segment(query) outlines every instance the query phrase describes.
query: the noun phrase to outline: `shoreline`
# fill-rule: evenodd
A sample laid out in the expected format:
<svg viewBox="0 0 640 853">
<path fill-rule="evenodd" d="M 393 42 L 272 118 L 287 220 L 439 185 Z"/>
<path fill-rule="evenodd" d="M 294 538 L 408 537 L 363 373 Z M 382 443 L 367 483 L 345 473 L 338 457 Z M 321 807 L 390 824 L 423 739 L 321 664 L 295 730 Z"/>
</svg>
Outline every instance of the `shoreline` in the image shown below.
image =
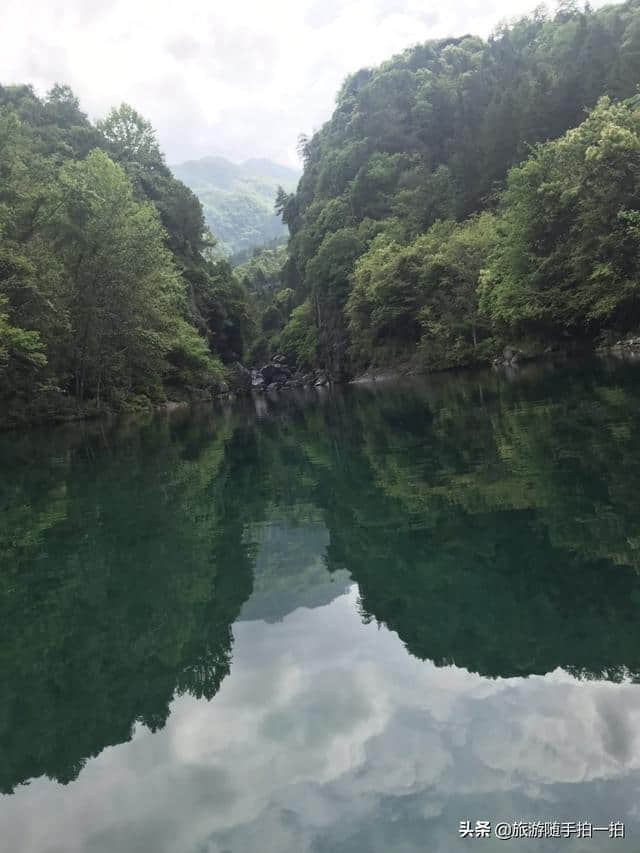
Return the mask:
<svg viewBox="0 0 640 853">
<path fill-rule="evenodd" d="M 425 369 L 410 363 L 400 365 L 369 368 L 350 379 L 338 381 L 330 378 L 319 387 L 324 389 L 328 387 L 363 386 L 436 375 L 440 376 L 464 374 L 487 370 L 508 375 L 513 378 L 526 366 L 545 363 L 552 364 L 558 362 L 565 364 L 587 361 L 593 358 L 611 358 L 618 362 L 640 362 L 640 337 L 624 341 L 619 341 L 612 345 L 577 353 L 559 351 L 527 355 L 520 353 L 518 358 L 510 360 L 498 359 L 436 369 Z M 161 403 L 115 409 L 104 407 L 99 410 L 89 407 L 83 409 L 61 408 L 50 413 L 39 413 L 32 417 L 0 419 L 0 433 L 9 433 L 16 430 L 54 427 L 95 422 L 105 422 L 124 417 L 165 413 L 169 415 L 204 405 L 232 403 L 240 399 L 254 399 L 299 390 L 295 385 L 281 388 L 242 388 L 238 390 L 228 390 L 205 398 L 196 396 L 188 400 L 169 399 Z M 309 389 L 321 390 L 312 383 L 303 387 Z"/>
</svg>

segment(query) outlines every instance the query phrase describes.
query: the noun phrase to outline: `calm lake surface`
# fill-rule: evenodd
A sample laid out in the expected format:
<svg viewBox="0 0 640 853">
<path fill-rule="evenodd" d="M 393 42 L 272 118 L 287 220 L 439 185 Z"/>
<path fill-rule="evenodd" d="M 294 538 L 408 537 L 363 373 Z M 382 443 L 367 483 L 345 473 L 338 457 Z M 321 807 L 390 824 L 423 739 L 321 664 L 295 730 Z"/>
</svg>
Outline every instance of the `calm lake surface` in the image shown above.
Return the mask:
<svg viewBox="0 0 640 853">
<path fill-rule="evenodd" d="M 444 853 L 463 849 L 640 851 L 640 367 L 601 361 L 583 367 L 536 366 L 512 374 L 445 375 L 254 401 L 215 411 L 208 409 L 111 424 L 94 424 L 0 435 L 0 850 L 9 853 Z M 593 838 L 462 839 L 461 820 L 501 822 L 625 822 L 624 840 L 598 829 Z"/>
</svg>

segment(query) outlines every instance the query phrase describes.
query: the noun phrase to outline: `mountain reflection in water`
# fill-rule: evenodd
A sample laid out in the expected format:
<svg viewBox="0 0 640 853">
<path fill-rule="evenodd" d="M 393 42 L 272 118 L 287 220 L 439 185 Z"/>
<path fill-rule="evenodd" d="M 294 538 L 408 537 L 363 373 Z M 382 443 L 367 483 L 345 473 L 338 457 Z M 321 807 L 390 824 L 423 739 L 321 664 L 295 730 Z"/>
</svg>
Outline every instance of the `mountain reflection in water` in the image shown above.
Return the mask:
<svg viewBox="0 0 640 853">
<path fill-rule="evenodd" d="M 451 375 L 260 401 L 259 417 L 250 406 L 0 436 L 0 579 L 2 691 L 0 725 L 0 850 L 40 853 L 284 851 L 448 851 L 468 844 L 456 834 L 460 819 L 627 820 L 627 839 L 571 840 L 575 850 L 639 849 L 633 841 L 640 787 L 640 619 L 640 539 L 637 492 L 640 475 L 640 371 L 599 362 L 581 367 L 532 367 L 510 380 L 496 373 Z M 554 841 L 510 841 L 521 850 L 553 850 Z"/>
</svg>

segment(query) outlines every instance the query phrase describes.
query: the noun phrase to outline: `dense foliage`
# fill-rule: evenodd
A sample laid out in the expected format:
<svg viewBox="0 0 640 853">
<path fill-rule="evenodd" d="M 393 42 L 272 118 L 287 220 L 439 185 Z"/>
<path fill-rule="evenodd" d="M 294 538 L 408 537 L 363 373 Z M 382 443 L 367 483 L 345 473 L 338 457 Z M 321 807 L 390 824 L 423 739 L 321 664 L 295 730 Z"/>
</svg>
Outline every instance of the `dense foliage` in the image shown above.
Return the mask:
<svg viewBox="0 0 640 853">
<path fill-rule="evenodd" d="M 282 271 L 287 259 L 287 251 L 284 245 L 278 246 L 255 249 L 249 259 L 235 268 L 235 273 L 249 296 L 254 326 L 256 332 L 252 347 L 249 352 L 249 359 L 254 364 L 264 361 L 279 348 L 279 331 L 286 322 L 294 303 L 295 295 L 292 289 L 282 286 Z"/>
<path fill-rule="evenodd" d="M 172 396 L 202 395 L 224 386 L 224 364 L 246 359 L 256 365 L 279 352 L 303 369 L 320 367 L 339 379 L 370 366 L 402 363 L 433 369 L 489 360 L 507 345 L 535 353 L 551 348 L 607 343 L 639 328 L 640 260 L 640 0 L 592 11 L 565 0 L 552 18 L 539 10 L 483 39 L 468 36 L 415 46 L 375 69 L 363 69 L 345 80 L 332 118 L 312 137 L 299 139 L 305 168 L 295 193 L 289 193 L 293 173 L 264 160 L 236 167 L 216 157 L 181 165 L 180 173 L 207 201 L 211 180 L 235 212 L 229 221 L 217 223 L 225 241 L 239 240 L 238 272 L 216 251 L 198 198 L 168 169 L 151 125 L 125 104 L 92 126 L 67 87 L 57 86 L 42 100 L 27 86 L 0 89 L 0 420 L 31 419 L 68 411 L 144 405 Z M 249 247 L 274 235 L 268 228 L 246 231 L 242 203 L 231 200 L 240 185 L 260 197 L 261 217 L 272 203 L 290 234 L 288 246 Z"/>
<path fill-rule="evenodd" d="M 593 337 L 609 326 L 637 325 L 640 320 L 639 286 L 640 236 L 640 111 L 626 105 L 613 105 L 604 97 L 581 125 L 557 140 L 538 147 L 524 164 L 510 172 L 500 225 L 500 238 L 483 274 L 482 300 L 491 319 L 508 327 Z"/>
<path fill-rule="evenodd" d="M 222 157 L 206 157 L 199 160 L 185 162 L 172 167 L 174 174 L 196 193 L 202 204 L 206 222 L 219 241 L 218 249 L 230 256 L 237 256 L 274 241 L 286 242 L 286 228 L 274 211 L 274 200 L 279 184 L 289 192 L 295 187 L 299 174 L 292 169 L 265 159 L 252 159 L 236 165 Z"/>
<path fill-rule="evenodd" d="M 411 359 L 426 367 L 440 367 L 485 359 L 508 343 L 524 342 L 532 348 L 572 340 L 591 344 L 601 336 L 623 333 L 638 326 L 638 310 L 634 283 L 640 274 L 637 151 L 639 120 L 634 98 L 640 76 L 640 2 L 631 1 L 594 12 L 565 1 L 552 19 L 540 10 L 498 31 L 488 40 L 467 36 L 419 44 L 375 69 L 364 69 L 345 80 L 333 116 L 312 138 L 300 140 L 305 169 L 295 195 L 280 191 L 276 205 L 291 234 L 283 282 L 295 292 L 298 306 L 283 334 L 293 355 L 307 350 L 312 336 L 314 361 L 340 375 L 368 365 Z"/>
<path fill-rule="evenodd" d="M 164 399 L 167 388 L 178 395 L 189 388 L 210 391 L 223 380 L 223 362 L 240 358 L 251 325 L 246 295 L 227 263 L 211 256 L 213 242 L 205 227 L 201 206 L 196 197 L 167 169 L 150 124 L 125 104 L 93 127 L 68 88 L 57 86 L 41 101 L 29 87 L 0 87 L 0 402 L 3 421 L 57 414 L 61 411 L 147 403 Z"/>
</svg>

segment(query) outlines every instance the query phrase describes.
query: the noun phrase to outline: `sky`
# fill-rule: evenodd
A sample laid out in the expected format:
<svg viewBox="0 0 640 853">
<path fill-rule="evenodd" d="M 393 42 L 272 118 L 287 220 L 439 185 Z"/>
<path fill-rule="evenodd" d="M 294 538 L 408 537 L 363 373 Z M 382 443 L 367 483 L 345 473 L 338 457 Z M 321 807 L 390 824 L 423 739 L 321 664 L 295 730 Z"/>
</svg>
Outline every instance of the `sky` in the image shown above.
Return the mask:
<svg viewBox="0 0 640 853">
<path fill-rule="evenodd" d="M 378 63 L 411 45 L 430 38 L 471 33 L 487 36 L 500 21 L 531 11 L 537 0 L 451 0 L 447 3 L 417 0 L 180 0 L 2 0 L 0 7 L 0 84 L 31 83 L 41 95 L 56 82 L 70 84 L 92 120 L 102 117 L 113 106 L 126 100 L 153 123 L 169 164 L 210 155 L 223 155 L 236 162 L 252 157 L 266 157 L 288 165 L 297 165 L 296 142 L 299 134 L 314 132 L 331 116 L 336 93 L 347 74 Z"/>
</svg>

